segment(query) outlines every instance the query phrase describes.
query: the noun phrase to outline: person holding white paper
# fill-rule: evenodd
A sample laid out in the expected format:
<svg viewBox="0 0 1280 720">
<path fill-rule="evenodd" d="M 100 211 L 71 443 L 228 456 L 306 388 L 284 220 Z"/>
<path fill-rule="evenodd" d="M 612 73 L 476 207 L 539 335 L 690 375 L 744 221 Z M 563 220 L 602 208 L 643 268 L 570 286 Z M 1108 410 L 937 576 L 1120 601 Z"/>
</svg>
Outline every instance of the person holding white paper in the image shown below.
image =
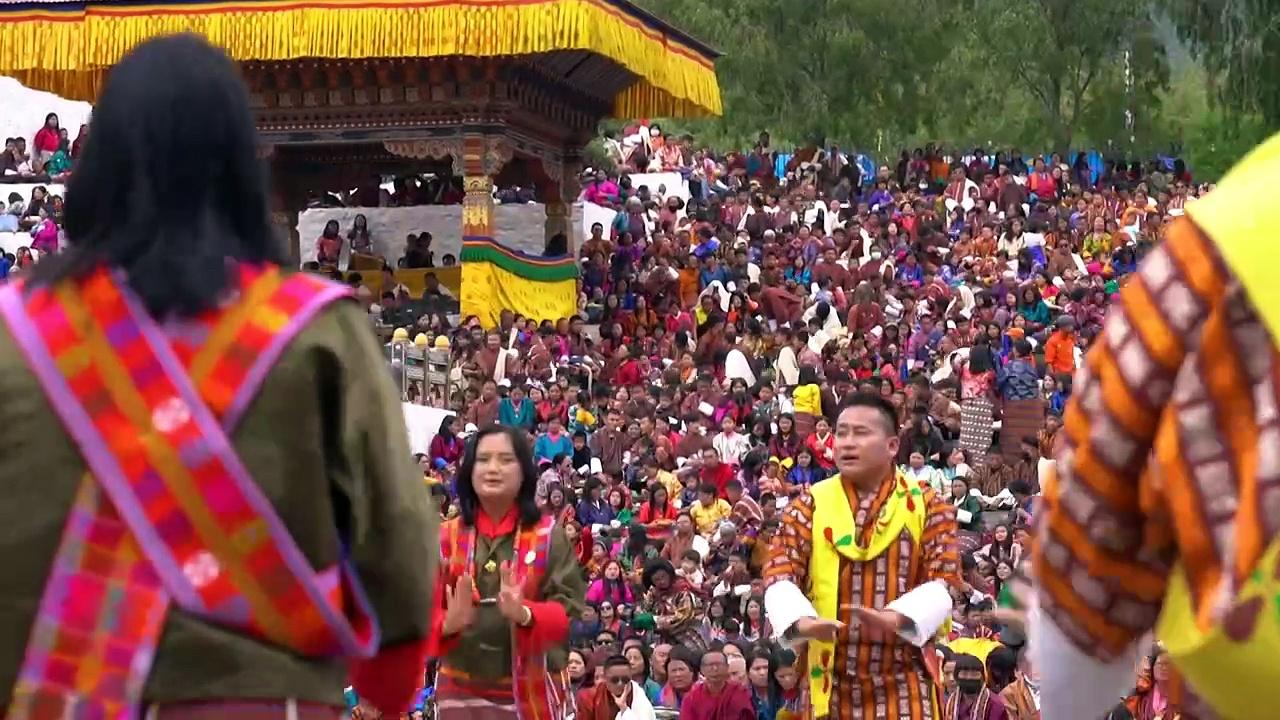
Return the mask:
<svg viewBox="0 0 1280 720">
<path fill-rule="evenodd" d="M 956 517 L 954 508 L 931 489 L 895 471 L 894 461 L 899 449 L 895 410 L 879 395 L 859 393 L 846 398 L 837 417 L 834 446 L 837 475 L 815 484 L 796 498 L 786 510 L 764 571 L 766 614 L 778 638 L 788 644 L 805 644 L 805 675 L 810 678 L 809 718 L 851 717 L 934 720 L 941 717 L 936 653 L 931 646 L 933 637 L 951 613 L 952 603 L 946 584 L 958 581 L 959 561 L 956 549 Z"/>
</svg>

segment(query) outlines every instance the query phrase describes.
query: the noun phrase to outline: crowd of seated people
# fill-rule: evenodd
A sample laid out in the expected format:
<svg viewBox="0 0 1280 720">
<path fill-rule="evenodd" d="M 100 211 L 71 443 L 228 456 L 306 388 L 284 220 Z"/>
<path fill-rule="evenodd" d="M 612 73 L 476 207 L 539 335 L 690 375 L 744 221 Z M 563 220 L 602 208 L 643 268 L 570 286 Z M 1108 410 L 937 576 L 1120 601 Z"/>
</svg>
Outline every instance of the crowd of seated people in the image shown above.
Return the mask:
<svg viewBox="0 0 1280 720">
<path fill-rule="evenodd" d="M 88 125 L 82 125 L 74 142 L 70 137 L 68 130 L 60 126 L 59 117 L 54 113 L 49 113 L 43 126 L 35 133 L 29 149 L 26 137 L 6 138 L 4 151 L 0 158 L 0 183 L 30 183 L 41 182 L 64 183 L 70 176 L 74 162 L 79 156 L 88 135 Z"/>
<path fill-rule="evenodd" d="M 833 426 L 842 398 L 855 391 L 879 393 L 898 411 L 901 474 L 955 507 L 962 567 L 952 586 L 953 616 L 940 661 L 947 707 L 998 706 L 1008 718 L 1037 718 L 1037 672 L 1025 653 L 1016 589 L 1031 560 L 1026 542 L 1040 502 L 1041 478 L 1066 437 L 1062 418 L 1094 411 L 1072 397 L 1072 378 L 1089 346 L 1111 342 L 1102 325 L 1132 282 L 1147 287 L 1170 262 L 1164 236 L 1194 199 L 1211 190 L 1176 159 L 1090 161 L 1087 155 L 1025 157 L 1018 151 L 908 150 L 865 172 L 839 152 L 800 148 L 785 160 L 763 135 L 752 152 L 712 155 L 651 133 L 648 142 L 617 143 L 616 170 L 590 174 L 583 199 L 615 210 L 574 251 L 583 262 L 579 315 L 540 322 L 506 310 L 496 329 L 464 316 L 456 328 L 426 326 L 399 304 L 385 319 L 453 353 L 447 405 L 455 410 L 419 461 L 445 509 L 468 431 L 497 422 L 527 431 L 539 462 L 538 500 L 565 525 L 589 585 L 590 610 L 571 623 L 569 671 L 582 719 L 609 708 L 597 686 L 626 662 L 640 695 L 691 720 L 719 717 L 687 704 L 700 672 L 744 687 L 757 720 L 807 716 L 807 670 L 773 641 L 760 598 L 771 580 L 769 550 L 778 534 L 797 531 L 787 501 L 834 471 Z M 1157 646 L 1110 718 L 1178 718 L 1180 699 L 1164 654 Z M 687 201 L 627 176 L 651 170 L 680 172 L 688 181 Z"/>
</svg>

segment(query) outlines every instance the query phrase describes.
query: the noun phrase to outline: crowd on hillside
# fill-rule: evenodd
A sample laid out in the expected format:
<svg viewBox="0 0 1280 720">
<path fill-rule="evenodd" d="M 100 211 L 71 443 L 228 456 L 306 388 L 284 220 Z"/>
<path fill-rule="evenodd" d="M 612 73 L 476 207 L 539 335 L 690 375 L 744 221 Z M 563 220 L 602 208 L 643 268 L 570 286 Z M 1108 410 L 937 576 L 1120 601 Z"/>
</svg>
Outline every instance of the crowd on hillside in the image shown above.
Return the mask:
<svg viewBox="0 0 1280 720">
<path fill-rule="evenodd" d="M 807 678 L 794 653 L 776 642 L 763 610 L 764 564 L 787 500 L 834 471 L 832 428 L 841 397 L 856 391 L 880 392 L 900 412 L 900 472 L 954 503 L 960 524 L 963 576 L 952 588 L 956 609 L 940 651 L 946 692 L 965 697 L 982 692 L 989 717 L 1037 718 L 1037 675 L 1028 661 L 1013 588 L 1027 563 L 1027 533 L 1083 352 L 1103 329 L 1107 306 L 1185 203 L 1204 192 L 1179 160 L 1135 162 L 974 150 L 963 153 L 933 146 L 902 152 L 894 163 L 878 166 L 829 146 L 779 153 L 764 133 L 751 151 L 719 155 L 640 125 L 604 142 L 613 166 L 586 172 L 581 199 L 615 210 L 612 221 L 595 225 L 576 251 L 581 263 L 580 314 L 540 323 L 506 312 L 499 327 L 486 330 L 470 317 L 451 328 L 442 310 L 418 319 L 388 270 L 377 309 L 383 321 L 406 327 L 395 336 L 449 349 L 454 359 L 447 404 L 455 409 L 418 461 L 446 511 L 468 431 L 495 422 L 527 430 L 539 464 L 538 498 L 572 538 L 589 584 L 589 612 L 572 623 L 571 649 L 561 661 L 576 695 L 580 719 L 590 717 L 610 665 L 621 656 L 652 706 L 679 711 L 686 720 L 722 720 L 735 711 L 683 703 L 698 680 L 740 684 L 741 719 L 771 720 L 804 714 Z M 0 216 L 0 232 L 31 233 L 32 242 L 0 260 L 0 278 L 57 249 L 63 200 L 38 186 L 28 199 L 11 192 Z M 73 142 L 51 114 L 28 150 L 22 137 L 7 140 L 2 178 L 9 182 L 62 182 L 70 172 L 87 128 Z M 1155 648 L 1112 717 L 1151 720 L 1178 716 L 1168 665 Z M 679 172 L 686 187 L 632 186 L 631 172 Z M 421 234 L 405 267 L 433 267 L 429 233 Z M 326 227 L 326 235 L 365 249 L 369 232 L 357 222 L 345 233 Z M 436 283 L 423 300 L 454 300 Z"/>
<path fill-rule="evenodd" d="M 981 693 L 988 717 L 1038 718 L 1037 674 L 1028 662 L 1014 589 L 1028 561 L 1027 532 L 1083 354 L 1103 328 L 1108 305 L 1186 202 L 1205 192 L 1180 161 L 1127 162 L 976 150 L 963 155 L 932 146 L 902 153 L 896 164 L 867 169 L 835 148 L 776 153 L 765 133 L 752 151 L 719 157 L 663 135 L 655 125 L 606 142 L 619 170 L 591 170 L 584 179 L 583 199 L 617 210 L 612 222 L 597 224 L 578 249 L 582 270 L 581 314 L 539 323 L 508 312 L 488 331 L 470 317 L 451 330 L 436 315 L 405 331 L 455 356 L 449 403 L 456 409 L 418 461 L 444 504 L 469 431 L 493 422 L 524 428 L 533 440 L 539 468 L 538 497 L 572 537 L 590 586 L 588 614 L 574 622 L 566 669 L 583 707 L 619 654 L 654 706 L 677 709 L 689 720 L 729 718 L 682 705 L 696 679 L 726 676 L 746 689 L 751 717 L 766 720 L 803 713 L 807 678 L 792 652 L 775 643 L 763 609 L 764 563 L 787 499 L 834 471 L 832 417 L 842 397 L 857 390 L 882 393 L 900 412 L 900 471 L 953 502 L 960 525 L 963 577 L 952 587 L 955 611 L 941 651 L 947 693 L 970 699 Z M 1176 683 L 1155 647 L 1111 718 L 1178 718 Z M 680 171 L 691 199 L 629 183 L 629 170 Z"/>
</svg>

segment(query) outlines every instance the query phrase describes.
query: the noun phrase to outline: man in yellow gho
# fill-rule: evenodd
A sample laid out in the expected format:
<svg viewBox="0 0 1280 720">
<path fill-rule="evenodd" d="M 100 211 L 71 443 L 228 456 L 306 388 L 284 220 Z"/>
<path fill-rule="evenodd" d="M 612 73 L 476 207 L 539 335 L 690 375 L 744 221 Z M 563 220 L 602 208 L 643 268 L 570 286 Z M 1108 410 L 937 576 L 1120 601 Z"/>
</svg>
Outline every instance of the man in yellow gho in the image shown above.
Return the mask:
<svg viewBox="0 0 1280 720">
<path fill-rule="evenodd" d="M 794 500 L 784 513 L 781 531 L 775 537 L 764 573 L 766 614 L 781 641 L 806 644 L 803 671 L 809 679 L 810 717 L 867 718 L 934 720 L 941 718 L 936 656 L 930 641 L 949 616 L 953 605 L 946 584 L 958 580 L 959 562 L 955 543 L 956 521 L 952 506 L 929 489 L 897 472 L 894 463 L 899 447 L 894 407 L 877 395 L 858 393 L 845 400 L 837 418 L 833 447 L 838 475 L 817 483 Z"/>
<path fill-rule="evenodd" d="M 1042 720 L 1073 720 L 1099 716 L 1127 689 L 1142 638 L 1153 629 L 1193 693 L 1175 708 L 1187 717 L 1233 720 L 1276 716 L 1271 700 L 1280 681 L 1280 540 L 1280 413 L 1276 379 L 1280 369 L 1280 284 L 1275 278 L 1280 211 L 1274 201 L 1273 183 L 1280 174 L 1279 134 L 1253 152 L 1208 195 L 1188 204 L 1122 291 L 1075 381 L 1076 391 L 1066 409 L 1056 476 L 1047 478 L 1034 557 L 1039 610 L 1032 610 L 1032 653 L 1041 675 Z"/>
</svg>

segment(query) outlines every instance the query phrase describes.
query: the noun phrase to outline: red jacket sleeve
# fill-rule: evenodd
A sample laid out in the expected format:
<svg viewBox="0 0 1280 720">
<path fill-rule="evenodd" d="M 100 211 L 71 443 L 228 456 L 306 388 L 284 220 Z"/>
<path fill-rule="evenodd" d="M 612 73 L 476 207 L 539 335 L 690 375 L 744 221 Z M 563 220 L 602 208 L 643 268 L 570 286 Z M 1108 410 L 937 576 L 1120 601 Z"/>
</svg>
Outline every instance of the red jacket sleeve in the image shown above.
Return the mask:
<svg viewBox="0 0 1280 720">
<path fill-rule="evenodd" d="M 529 642 L 531 652 L 539 654 L 553 646 L 562 644 L 567 640 L 569 633 L 569 618 L 562 604 L 550 601 L 535 602 L 526 600 L 526 606 L 531 610 L 533 621 L 528 627 L 516 628 L 522 642 Z"/>
<path fill-rule="evenodd" d="M 441 658 L 448 654 L 456 645 L 459 639 L 457 635 L 446 637 L 443 632 L 445 613 L 445 595 L 447 588 L 447 579 L 442 575 L 435 585 L 432 620 L 427 654 L 428 658 Z"/>
<path fill-rule="evenodd" d="M 375 707 L 385 715 L 397 716 L 408 711 L 418 690 L 423 687 L 425 679 L 425 664 L 431 637 L 382 648 L 375 657 L 356 663 L 352 670 L 352 684 L 361 700 Z"/>
</svg>

